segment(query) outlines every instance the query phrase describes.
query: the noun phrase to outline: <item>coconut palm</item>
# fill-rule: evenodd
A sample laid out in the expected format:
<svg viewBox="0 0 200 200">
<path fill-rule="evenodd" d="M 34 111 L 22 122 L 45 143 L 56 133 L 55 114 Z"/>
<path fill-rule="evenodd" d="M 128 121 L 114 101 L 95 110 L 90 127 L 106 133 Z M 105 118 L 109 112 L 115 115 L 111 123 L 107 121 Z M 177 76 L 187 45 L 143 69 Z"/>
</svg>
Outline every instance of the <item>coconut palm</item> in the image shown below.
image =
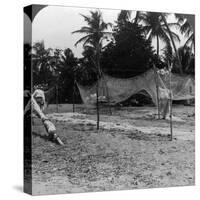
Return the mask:
<svg viewBox="0 0 200 200">
<path fill-rule="evenodd" d="M 79 39 L 75 44 L 75 46 L 80 43 L 83 43 L 83 46 L 90 46 L 94 51 L 94 61 L 97 71 L 98 80 L 101 76 L 102 76 L 102 71 L 100 65 L 100 61 L 101 51 L 103 46 L 103 42 L 106 38 L 106 41 L 110 35 L 111 37 L 111 32 L 107 31 L 108 27 L 112 25 L 110 23 L 106 23 L 103 21 L 102 14 L 99 10 L 95 11 L 90 11 L 90 16 L 81 15 L 84 19 L 88 26 L 84 26 L 79 30 L 72 32 L 74 33 L 78 33 L 85 34 L 85 36 Z M 98 81 L 97 82 L 97 87 L 96 92 L 97 100 L 96 105 L 97 103 L 97 129 L 99 129 L 99 111 L 98 92 Z"/>
<path fill-rule="evenodd" d="M 178 24 L 179 22 L 181 26 L 180 29 L 181 33 L 185 35 L 186 38 L 187 36 L 187 39 L 184 45 L 184 47 L 189 46 L 190 46 L 191 50 L 194 46 L 195 49 L 195 40 L 194 27 L 195 29 L 194 24 L 194 15 L 187 15 L 179 14 L 175 14 L 175 15 L 178 20 Z"/>
<path fill-rule="evenodd" d="M 170 25 L 174 26 L 174 25 L 179 27 L 179 24 L 177 23 L 167 23 L 166 16 L 166 14 L 161 14 L 162 19 L 166 28 L 166 30 L 168 33 L 170 38 L 175 52 L 179 65 L 179 69 L 181 74 L 183 73 L 181 62 L 179 55 L 177 51 L 176 44 L 175 46 L 175 41 L 176 37 L 174 37 L 174 33 L 170 30 Z"/>
<path fill-rule="evenodd" d="M 76 66 L 78 61 L 76 57 L 74 55 L 71 49 L 68 48 L 64 50 L 60 57 L 59 65 L 63 68 L 67 69 L 68 72 L 72 72 L 73 71 L 73 67 L 75 67 Z"/>
<path fill-rule="evenodd" d="M 46 49 L 43 40 L 42 42 L 38 42 L 33 45 L 33 52 L 32 56 L 33 66 L 33 72 L 36 76 L 40 83 L 44 83 L 45 84 L 49 82 L 51 76 L 54 69 L 53 70 L 52 62 L 52 58 L 51 54 L 52 50 L 51 48 Z M 37 80 L 33 80 L 36 81 L 37 83 Z"/>
<path fill-rule="evenodd" d="M 183 72 L 186 74 L 194 74 L 194 54 L 192 52 L 190 47 L 186 46 L 182 46 L 178 48 L 178 52 L 181 62 L 183 68 Z M 177 59 L 174 55 L 173 61 L 174 67 L 174 72 L 177 72 Z"/>
<path fill-rule="evenodd" d="M 136 11 L 135 17 L 133 18 L 131 18 L 132 12 L 131 10 L 121 10 L 121 11 L 118 16 L 117 21 L 118 26 L 123 25 L 124 25 L 128 22 L 133 22 L 131 23 L 137 24 L 139 20 L 140 15 L 140 11 Z"/>
<path fill-rule="evenodd" d="M 161 13 L 145 12 L 140 12 L 139 17 L 139 21 L 143 23 L 144 25 L 144 29 L 146 33 L 148 39 L 152 40 L 152 39 L 156 38 L 157 46 L 156 50 L 157 54 L 158 58 L 159 57 L 159 53 L 160 45 L 159 41 L 161 40 L 167 45 L 169 49 L 171 45 L 170 42 L 170 38 L 169 33 L 163 21 L 162 15 Z M 173 40 L 175 40 L 180 41 L 179 37 L 176 33 L 171 31 L 172 36 Z M 168 27 L 177 26 L 179 25 L 176 23 L 168 23 Z"/>
<path fill-rule="evenodd" d="M 132 11 L 126 10 L 121 10 L 119 14 L 118 15 L 117 20 L 116 24 L 117 23 L 119 29 L 123 28 L 127 23 L 127 22 L 131 22 L 131 15 Z"/>
<path fill-rule="evenodd" d="M 145 12 L 140 12 L 139 15 L 138 20 L 141 21 L 144 25 L 144 30 L 146 34 L 147 38 L 147 39 L 152 40 L 155 38 L 156 38 L 157 46 L 156 50 L 158 59 L 159 57 L 159 53 L 160 45 L 159 41 L 162 40 L 165 44 L 167 48 L 168 52 L 172 52 L 171 49 L 171 45 L 170 40 L 169 33 L 167 29 L 162 20 L 162 18 L 161 13 Z M 157 76 L 155 76 L 157 94 L 158 110 L 158 117 L 160 117 L 159 101 L 158 84 Z M 179 37 L 176 33 L 172 32 L 171 31 L 172 38 L 178 40 L 179 42 Z M 171 26 L 174 24 L 170 24 Z"/>
<path fill-rule="evenodd" d="M 72 97 L 73 105 L 73 111 L 74 111 L 75 93 L 76 88 L 75 85 L 75 81 L 76 77 L 75 68 L 77 66 L 78 62 L 78 60 L 74 55 L 71 49 L 68 48 L 64 50 L 60 57 L 59 66 L 60 67 L 59 72 L 59 83 L 61 91 L 62 91 L 61 98 L 65 98 L 65 95 L 62 95 L 68 93 L 69 98 L 71 94 L 72 93 L 73 93 Z"/>
</svg>

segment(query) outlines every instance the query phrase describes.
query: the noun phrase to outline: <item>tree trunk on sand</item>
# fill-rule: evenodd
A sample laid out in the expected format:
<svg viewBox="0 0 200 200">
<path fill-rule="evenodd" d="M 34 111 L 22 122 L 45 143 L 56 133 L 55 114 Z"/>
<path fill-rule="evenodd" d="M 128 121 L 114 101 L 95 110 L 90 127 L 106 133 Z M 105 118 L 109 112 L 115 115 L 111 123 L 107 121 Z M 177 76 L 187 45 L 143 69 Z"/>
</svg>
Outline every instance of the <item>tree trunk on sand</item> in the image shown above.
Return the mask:
<svg viewBox="0 0 200 200">
<path fill-rule="evenodd" d="M 162 19 L 166 27 L 170 37 L 174 50 L 178 60 L 180 73 L 183 74 L 182 66 L 178 52 L 176 47 L 175 44 L 173 37 L 168 25 L 164 15 L 162 14 L 161 13 Z"/>
</svg>

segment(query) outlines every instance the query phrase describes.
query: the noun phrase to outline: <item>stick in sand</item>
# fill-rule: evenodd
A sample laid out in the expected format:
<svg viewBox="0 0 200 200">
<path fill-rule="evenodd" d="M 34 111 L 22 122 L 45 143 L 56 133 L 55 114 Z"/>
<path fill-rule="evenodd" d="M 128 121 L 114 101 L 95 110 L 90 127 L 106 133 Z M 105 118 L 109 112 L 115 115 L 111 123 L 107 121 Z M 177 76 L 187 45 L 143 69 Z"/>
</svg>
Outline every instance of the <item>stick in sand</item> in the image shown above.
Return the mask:
<svg viewBox="0 0 200 200">
<path fill-rule="evenodd" d="M 58 111 L 58 84 L 56 84 L 56 103 L 57 113 Z"/>
<path fill-rule="evenodd" d="M 172 66 L 169 66 L 169 85 L 170 99 L 170 139 L 172 142 L 173 138 L 173 134 L 172 119 L 172 96 L 171 81 L 171 72 Z"/>
<path fill-rule="evenodd" d="M 73 114 L 75 111 L 75 101 L 74 103 L 75 99 L 75 89 L 76 79 L 74 77 L 73 88 Z"/>
</svg>

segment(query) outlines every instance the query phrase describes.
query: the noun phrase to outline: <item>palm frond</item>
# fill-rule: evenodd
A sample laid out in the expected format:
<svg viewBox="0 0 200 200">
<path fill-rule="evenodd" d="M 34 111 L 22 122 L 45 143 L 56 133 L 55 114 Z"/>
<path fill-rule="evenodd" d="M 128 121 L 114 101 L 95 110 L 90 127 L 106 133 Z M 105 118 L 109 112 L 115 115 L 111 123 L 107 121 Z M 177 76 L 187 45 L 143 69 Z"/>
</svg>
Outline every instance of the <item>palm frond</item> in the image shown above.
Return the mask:
<svg viewBox="0 0 200 200">
<path fill-rule="evenodd" d="M 174 23 L 169 23 L 167 24 L 169 28 L 171 28 L 180 29 L 181 27 L 182 26 L 178 23 L 176 22 Z M 164 23 L 163 26 L 165 26 Z"/>
<path fill-rule="evenodd" d="M 94 30 L 92 30 L 89 28 L 84 27 L 79 30 L 73 31 L 72 34 L 77 33 L 82 33 L 89 34 Z"/>
<path fill-rule="evenodd" d="M 88 35 L 86 36 L 85 36 L 79 39 L 75 44 L 76 47 L 79 43 L 84 42 L 88 39 Z"/>
<path fill-rule="evenodd" d="M 172 36 L 174 40 L 180 42 L 180 38 L 179 35 L 172 31 L 170 31 Z M 163 28 L 164 31 L 169 35 L 167 28 Z"/>
<path fill-rule="evenodd" d="M 181 27 L 181 29 L 180 27 L 181 33 L 185 33 L 186 36 L 190 36 L 189 35 L 192 31 L 190 24 L 186 21 Z"/>
<path fill-rule="evenodd" d="M 178 20 L 179 23 L 183 23 L 185 20 L 184 16 L 182 15 L 184 14 L 175 14 L 175 16 Z"/>
<path fill-rule="evenodd" d="M 160 38 L 165 44 L 170 45 L 171 45 L 170 40 L 170 39 L 167 33 L 163 30 L 163 31 L 160 32 L 159 36 Z"/>
<path fill-rule="evenodd" d="M 187 46 L 191 43 L 193 46 L 195 42 L 194 39 L 194 34 L 191 34 L 190 36 L 186 41 L 184 45 L 185 48 Z"/>
</svg>

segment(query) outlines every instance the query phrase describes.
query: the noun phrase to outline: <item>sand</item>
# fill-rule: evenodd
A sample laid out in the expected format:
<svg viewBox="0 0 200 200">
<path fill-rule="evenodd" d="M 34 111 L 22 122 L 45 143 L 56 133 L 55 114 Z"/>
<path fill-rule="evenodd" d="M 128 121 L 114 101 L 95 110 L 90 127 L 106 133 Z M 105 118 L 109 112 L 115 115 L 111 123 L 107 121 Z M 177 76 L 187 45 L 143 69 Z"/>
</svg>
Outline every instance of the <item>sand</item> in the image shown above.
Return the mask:
<svg viewBox="0 0 200 200">
<path fill-rule="evenodd" d="M 112 108 L 112 115 L 109 115 L 108 109 L 102 109 L 100 117 L 100 130 L 96 131 L 96 119 L 95 110 L 87 112 L 81 105 L 76 106 L 76 113 L 72 113 L 72 105 L 59 105 L 59 113 L 56 113 L 55 105 L 51 105 L 47 110 L 48 116 L 56 126 L 58 135 L 66 145 L 62 147 L 48 140 L 45 130 L 39 119 L 34 118 L 33 123 L 32 145 L 33 151 L 33 162 L 32 166 L 33 172 L 33 194 L 50 194 L 80 192 L 89 192 L 111 190 L 136 189 L 159 187 L 182 186 L 195 185 L 195 119 L 193 106 L 173 106 L 173 113 L 174 117 L 173 126 L 173 139 L 171 142 L 169 136 L 170 132 L 168 120 L 157 120 L 155 115 L 156 111 L 155 107 L 134 107 Z"/>
</svg>

